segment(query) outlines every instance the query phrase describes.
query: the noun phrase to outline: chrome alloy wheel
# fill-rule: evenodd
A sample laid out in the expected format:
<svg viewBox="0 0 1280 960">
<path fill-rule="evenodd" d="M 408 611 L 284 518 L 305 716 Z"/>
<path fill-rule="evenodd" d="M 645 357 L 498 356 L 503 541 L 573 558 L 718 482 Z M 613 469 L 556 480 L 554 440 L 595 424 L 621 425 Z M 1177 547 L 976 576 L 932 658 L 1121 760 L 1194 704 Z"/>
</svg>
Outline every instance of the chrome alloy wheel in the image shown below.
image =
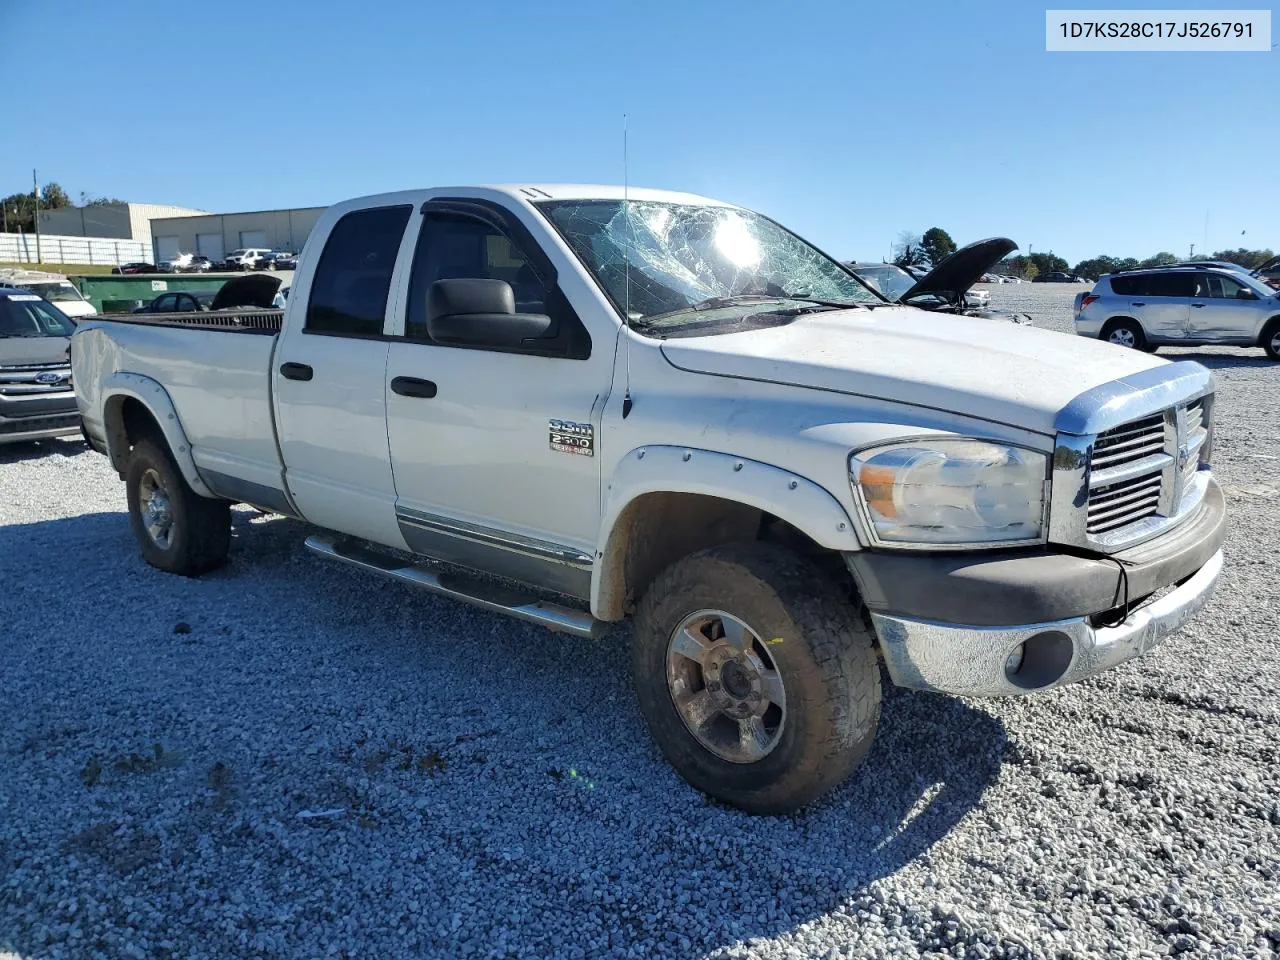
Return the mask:
<svg viewBox="0 0 1280 960">
<path fill-rule="evenodd" d="M 143 474 L 139 483 L 139 507 L 143 524 L 148 536 L 156 546 L 163 550 L 167 550 L 172 541 L 174 520 L 170 498 L 157 471 L 149 468 Z"/>
<path fill-rule="evenodd" d="M 1280 329 L 1277 329 L 1273 334 L 1270 343 L 1270 348 L 1273 355 L 1280 355 Z"/>
<path fill-rule="evenodd" d="M 760 761 L 777 746 L 786 721 L 786 698 L 782 679 L 761 635 L 739 619 L 721 610 L 701 610 L 687 616 L 673 631 L 668 644 L 666 667 L 669 694 L 683 723 L 703 747 L 726 761 L 745 764 Z"/>
</svg>

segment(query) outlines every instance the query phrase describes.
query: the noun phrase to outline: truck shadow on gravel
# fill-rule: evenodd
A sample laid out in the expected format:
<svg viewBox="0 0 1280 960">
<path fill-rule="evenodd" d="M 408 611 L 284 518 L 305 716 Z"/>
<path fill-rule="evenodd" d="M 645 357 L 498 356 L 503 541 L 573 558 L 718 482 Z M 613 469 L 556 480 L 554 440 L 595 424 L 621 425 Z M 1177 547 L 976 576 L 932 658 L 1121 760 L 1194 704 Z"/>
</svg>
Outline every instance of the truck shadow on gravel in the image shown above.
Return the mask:
<svg viewBox="0 0 1280 960">
<path fill-rule="evenodd" d="M 91 452 L 87 444 L 79 438 L 54 438 L 44 440 L 19 442 L 0 445 L 0 466 L 53 456 L 68 458 L 74 458 Z"/>
<path fill-rule="evenodd" d="M 20 644 L 0 682 L 38 668 L 50 687 L 0 745 L 0 774 L 14 782 L 61 784 L 77 797 L 77 814 L 50 825 L 40 796 L 10 805 L 17 836 L 58 836 L 22 856 L 55 856 L 69 844 L 84 855 L 58 881 L 106 903 L 124 894 L 162 896 L 195 870 L 213 898 L 242 894 L 260 924 L 298 907 L 289 891 L 327 884 L 337 870 L 378 882 L 354 882 L 340 899 L 359 930 L 358 953 L 487 954 L 494 942 L 579 944 L 587 955 L 723 955 L 839 911 L 854 929 L 902 909 L 869 884 L 914 864 L 927 870 L 931 851 L 964 817 L 981 815 L 984 794 L 999 775 L 1007 736 L 1002 721 L 965 701 L 886 688 L 878 738 L 858 772 L 830 795 L 791 817 L 754 818 L 705 798 L 682 782 L 649 739 L 632 696 L 625 626 L 596 642 L 563 637 L 311 557 L 303 552 L 304 525 L 237 510 L 231 565 L 198 581 L 169 577 L 142 565 L 122 512 L 0 528 L 0 577 L 15 577 L 0 617 L 35 606 L 57 642 Z M 58 603 L 66 586 L 35 574 L 65 561 L 69 547 L 83 559 L 82 583 L 108 583 L 86 627 L 84 603 Z M 179 761 L 142 775 L 110 758 L 146 754 L 153 742 Z M 0 932 L 21 954 L 41 952 L 25 922 Z M 219 932 L 205 945 L 216 954 L 243 953 L 238 934 Z M 136 822 L 129 810 L 162 808 L 177 789 L 187 800 L 169 813 Z M 285 954 L 314 954 L 321 944 L 303 937 L 282 942 Z M 386 899 L 391 887 L 415 890 L 413 908 Z M 401 934 L 380 918 L 403 915 Z M 235 864 L 260 863 L 251 880 Z M 100 753 L 101 777 L 84 775 Z M 448 919 L 459 914 L 468 922 L 450 931 Z"/>
</svg>

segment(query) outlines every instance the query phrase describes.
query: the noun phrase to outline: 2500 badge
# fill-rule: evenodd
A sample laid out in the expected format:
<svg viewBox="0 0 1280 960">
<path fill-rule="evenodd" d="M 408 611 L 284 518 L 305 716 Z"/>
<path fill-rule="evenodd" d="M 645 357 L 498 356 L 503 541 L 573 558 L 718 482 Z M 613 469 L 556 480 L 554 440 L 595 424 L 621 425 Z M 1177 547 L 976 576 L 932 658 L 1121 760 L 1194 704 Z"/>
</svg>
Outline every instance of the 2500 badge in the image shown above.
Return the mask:
<svg viewBox="0 0 1280 960">
<path fill-rule="evenodd" d="M 592 425 L 555 419 L 550 419 L 549 424 L 550 449 L 560 452 L 588 456 L 594 456 L 594 430 Z"/>
</svg>

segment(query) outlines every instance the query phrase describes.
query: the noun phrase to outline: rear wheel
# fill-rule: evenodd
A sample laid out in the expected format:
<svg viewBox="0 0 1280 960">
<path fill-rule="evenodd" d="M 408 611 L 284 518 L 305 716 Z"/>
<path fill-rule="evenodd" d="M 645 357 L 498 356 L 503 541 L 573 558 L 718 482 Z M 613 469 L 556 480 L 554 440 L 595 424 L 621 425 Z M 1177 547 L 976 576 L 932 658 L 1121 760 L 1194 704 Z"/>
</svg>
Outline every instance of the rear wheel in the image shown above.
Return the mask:
<svg viewBox="0 0 1280 960">
<path fill-rule="evenodd" d="M 126 474 L 126 486 L 131 525 L 145 560 L 159 569 L 186 576 L 197 576 L 225 564 L 229 550 L 231 524 L 230 505 L 227 501 L 205 498 L 192 491 L 164 445 L 148 438 L 140 440 L 132 450 Z"/>
<path fill-rule="evenodd" d="M 1261 344 L 1269 357 L 1275 361 L 1280 361 L 1280 316 L 1269 321 L 1261 339 Z"/>
<path fill-rule="evenodd" d="M 1129 348 L 1143 350 L 1147 349 L 1147 342 L 1141 326 L 1135 321 L 1130 319 L 1121 319 L 1109 322 L 1103 332 L 1102 338 L 1113 344 Z"/>
<path fill-rule="evenodd" d="M 711 796 L 752 813 L 785 814 L 811 801 L 845 780 L 870 748 L 878 723 L 881 697 L 879 671 L 869 632 L 854 608 L 816 568 L 791 552 L 769 544 L 753 543 L 716 547 L 679 560 L 656 578 L 641 602 L 633 625 L 633 670 L 639 704 L 653 736 L 667 759 L 689 783 Z"/>
</svg>

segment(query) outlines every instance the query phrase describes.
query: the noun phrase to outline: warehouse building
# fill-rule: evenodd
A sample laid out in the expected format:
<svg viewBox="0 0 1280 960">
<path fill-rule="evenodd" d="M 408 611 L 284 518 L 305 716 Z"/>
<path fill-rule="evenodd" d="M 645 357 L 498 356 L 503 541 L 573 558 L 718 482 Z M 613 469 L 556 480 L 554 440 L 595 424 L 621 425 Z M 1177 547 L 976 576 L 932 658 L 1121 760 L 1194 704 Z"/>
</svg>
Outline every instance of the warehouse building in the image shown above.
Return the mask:
<svg viewBox="0 0 1280 960">
<path fill-rule="evenodd" d="M 55 236 L 126 239 L 144 242 L 154 250 L 152 222 L 166 218 L 203 214 L 205 211 L 180 206 L 138 203 L 117 203 L 80 207 L 71 207 L 48 210 L 40 212 L 40 228 L 43 234 Z"/>
<path fill-rule="evenodd" d="M 311 207 L 264 211 L 167 217 L 156 221 L 151 226 L 157 260 L 170 259 L 180 253 L 197 253 L 216 261 L 233 250 L 244 248 L 263 248 L 298 253 L 325 207 Z"/>
</svg>

